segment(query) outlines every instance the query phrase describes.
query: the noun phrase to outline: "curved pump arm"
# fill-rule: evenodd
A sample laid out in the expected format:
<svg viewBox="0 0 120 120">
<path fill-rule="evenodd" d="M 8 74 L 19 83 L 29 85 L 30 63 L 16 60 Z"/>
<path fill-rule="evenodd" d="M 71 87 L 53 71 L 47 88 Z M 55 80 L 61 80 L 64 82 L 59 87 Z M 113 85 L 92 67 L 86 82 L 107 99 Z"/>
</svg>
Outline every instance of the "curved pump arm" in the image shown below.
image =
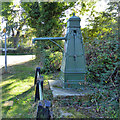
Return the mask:
<svg viewBox="0 0 120 120">
<path fill-rule="evenodd" d="M 52 40 L 66 40 L 66 36 L 64 37 L 48 37 L 40 38 L 36 38 L 32 39 L 32 42 L 34 45 L 35 41 L 44 40 L 49 40 L 53 42 L 54 43 L 63 50 L 63 48 L 58 44 L 54 41 Z"/>
</svg>

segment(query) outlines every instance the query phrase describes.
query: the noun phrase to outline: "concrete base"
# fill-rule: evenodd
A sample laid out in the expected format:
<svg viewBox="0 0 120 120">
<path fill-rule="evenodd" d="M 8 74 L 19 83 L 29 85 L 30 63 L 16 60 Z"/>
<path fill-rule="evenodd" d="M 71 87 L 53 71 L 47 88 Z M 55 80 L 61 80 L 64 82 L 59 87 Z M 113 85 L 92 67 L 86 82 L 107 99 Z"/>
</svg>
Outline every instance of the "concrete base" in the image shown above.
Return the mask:
<svg viewBox="0 0 120 120">
<path fill-rule="evenodd" d="M 59 96 L 63 97 L 70 96 L 85 96 L 93 93 L 91 92 L 93 91 L 90 91 L 87 87 L 87 86 L 84 88 L 78 89 L 80 90 L 74 89 L 68 89 L 62 88 L 60 80 L 48 80 L 50 88 L 52 91 L 53 97 L 58 97 Z"/>
</svg>

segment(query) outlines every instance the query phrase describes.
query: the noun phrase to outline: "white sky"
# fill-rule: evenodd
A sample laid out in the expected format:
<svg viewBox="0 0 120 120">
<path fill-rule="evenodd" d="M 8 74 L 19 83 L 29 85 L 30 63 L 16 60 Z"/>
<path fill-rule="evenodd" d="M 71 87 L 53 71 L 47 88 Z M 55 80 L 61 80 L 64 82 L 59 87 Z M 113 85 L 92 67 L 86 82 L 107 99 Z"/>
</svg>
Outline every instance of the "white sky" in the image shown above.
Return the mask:
<svg viewBox="0 0 120 120">
<path fill-rule="evenodd" d="M 109 0 L 100 0 L 96 3 L 95 7 L 96 5 L 95 11 L 100 12 L 105 11 L 106 7 L 107 9 L 107 4 Z M 84 14 L 86 15 L 83 16 L 78 14 L 80 13 L 77 14 L 76 12 L 76 16 L 78 16 L 82 19 L 81 20 L 80 24 L 83 29 L 87 23 L 86 24 L 86 19 L 89 17 L 90 13 L 90 11 L 86 13 L 89 15 Z M 70 18 L 69 14 L 71 13 L 71 10 L 66 10 L 67 19 L 68 18 Z M 79 7 L 76 8 L 79 9 Z M 67 20 L 64 21 L 67 22 Z"/>
<path fill-rule="evenodd" d="M 107 5 L 108 1 L 109 0 L 101 0 L 96 3 L 95 11 L 100 12 L 105 11 L 105 9 L 109 6 Z M 83 18 L 82 16 L 81 23 L 81 27 L 84 28 L 86 24 L 85 21 L 88 16 L 84 16 Z"/>
<path fill-rule="evenodd" d="M 101 11 L 105 11 L 106 7 L 107 9 L 107 2 L 108 4 L 109 0 L 99 0 L 96 4 L 96 6 L 95 10 L 99 12 Z"/>
</svg>

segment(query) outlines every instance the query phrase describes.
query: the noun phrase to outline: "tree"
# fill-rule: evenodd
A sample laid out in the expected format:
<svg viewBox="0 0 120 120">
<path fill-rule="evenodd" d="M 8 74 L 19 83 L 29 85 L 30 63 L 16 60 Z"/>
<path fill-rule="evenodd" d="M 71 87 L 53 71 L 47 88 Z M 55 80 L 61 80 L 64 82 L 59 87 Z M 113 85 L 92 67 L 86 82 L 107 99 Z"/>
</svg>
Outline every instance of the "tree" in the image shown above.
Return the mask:
<svg viewBox="0 0 120 120">
<path fill-rule="evenodd" d="M 33 31 L 35 36 L 38 37 L 57 37 L 62 36 L 64 29 L 63 29 L 66 24 L 62 21 L 64 21 L 63 19 L 59 19 L 66 15 L 65 14 L 64 11 L 70 8 L 74 5 L 74 2 L 66 3 L 68 2 L 39 2 L 41 3 L 36 2 L 32 3 L 30 2 L 28 3 L 22 3 L 21 5 L 24 9 L 26 12 L 28 18 L 27 20 L 28 24 L 32 29 L 33 27 L 35 31 Z M 41 62 L 42 60 L 44 65 L 44 67 L 47 69 L 45 70 L 51 69 L 50 64 L 48 64 L 51 52 L 60 51 L 61 51 L 60 48 L 50 41 L 48 41 L 50 40 L 42 42 L 42 41 L 36 43 L 36 46 L 35 46 L 37 58 L 39 58 Z M 63 46 L 63 42 L 61 41 L 55 41 L 59 44 Z M 56 57 L 55 58 L 56 60 Z"/>
<path fill-rule="evenodd" d="M 53 36 L 53 37 L 57 36 L 61 36 L 63 32 L 63 28 L 65 25 L 64 23 L 63 25 L 63 20 L 59 19 L 64 16 L 65 16 L 64 11 L 69 8 L 73 6 L 75 4 L 73 3 L 69 3 L 61 2 L 63 3 L 57 2 L 45 2 L 37 3 L 39 2 L 36 2 L 32 3 L 22 3 L 22 6 L 25 10 L 27 14 L 28 18 L 27 21 L 28 19 L 28 24 L 31 28 L 35 28 L 36 31 L 35 32 L 36 37 L 48 37 Z"/>
<path fill-rule="evenodd" d="M 107 116 L 110 118 L 118 118 L 119 114 L 119 93 L 118 89 L 119 89 L 120 69 L 120 65 L 119 60 L 120 62 L 119 49 L 119 17 L 119 9 L 120 2 L 109 2 L 109 7 L 104 11 L 91 18 L 89 16 L 89 23 L 82 31 L 83 36 L 85 45 L 85 50 L 86 60 L 87 66 L 86 64 L 87 70 L 87 81 L 97 89 L 101 91 L 99 92 L 95 91 L 95 95 L 97 92 L 99 97 L 93 96 L 93 99 L 97 100 L 97 104 L 96 107 L 99 108 L 99 111 L 104 111 L 105 115 L 103 116 Z M 100 98 L 100 94 L 103 96 L 101 101 Z M 104 91 L 108 91 L 109 92 L 105 95 L 106 92 L 102 92 Z M 106 95 L 108 96 L 104 99 L 103 97 L 107 96 Z"/>
<path fill-rule="evenodd" d="M 84 40 L 87 40 L 89 38 L 90 41 L 99 36 L 99 39 L 101 36 L 101 38 L 106 35 L 109 35 L 110 31 L 114 28 L 114 32 L 116 32 L 117 29 L 118 31 L 118 27 L 116 26 L 120 26 L 118 24 L 118 2 L 109 2 L 108 4 L 109 6 L 105 11 L 101 12 L 98 13 L 99 12 L 95 12 L 94 10 L 94 14 L 93 13 L 91 19 L 90 17 L 88 18 L 89 24 L 86 28 L 83 29 L 84 32 L 83 33 Z M 98 16 L 95 16 L 93 15 L 97 13 L 97 15 Z"/>
<path fill-rule="evenodd" d="M 25 13 L 23 16 L 23 9 L 19 6 L 21 5 L 13 5 L 13 2 L 2 2 L 2 17 L 3 15 L 4 19 L 7 19 L 7 27 L 8 35 L 10 36 L 9 41 L 11 41 L 15 48 L 17 47 L 19 39 L 20 33 L 22 29 L 22 28 L 25 24 L 26 22 L 26 18 Z M 10 35 L 11 33 L 12 31 L 12 35 Z M 14 20 L 17 19 L 17 21 Z"/>
<path fill-rule="evenodd" d="M 92 79 L 92 81 L 102 82 L 104 85 L 105 81 L 110 82 L 108 78 L 112 73 L 110 72 L 115 70 L 113 69 L 117 66 L 119 59 L 120 59 L 118 53 L 119 55 L 118 48 L 119 44 L 118 33 L 118 12 L 119 6 L 118 8 L 117 2 L 113 2 L 108 4 L 110 5 L 104 12 L 100 12 L 98 16 L 93 18 L 91 21 L 89 18 L 89 25 L 85 28 L 83 30 L 83 35 L 86 48 L 86 58 L 88 70 L 88 78 L 91 79 Z M 118 81 L 119 80 L 115 80 L 117 83 Z M 114 81 L 114 77 L 113 79 L 113 81 Z M 115 77 L 117 76 L 113 76 Z"/>
</svg>

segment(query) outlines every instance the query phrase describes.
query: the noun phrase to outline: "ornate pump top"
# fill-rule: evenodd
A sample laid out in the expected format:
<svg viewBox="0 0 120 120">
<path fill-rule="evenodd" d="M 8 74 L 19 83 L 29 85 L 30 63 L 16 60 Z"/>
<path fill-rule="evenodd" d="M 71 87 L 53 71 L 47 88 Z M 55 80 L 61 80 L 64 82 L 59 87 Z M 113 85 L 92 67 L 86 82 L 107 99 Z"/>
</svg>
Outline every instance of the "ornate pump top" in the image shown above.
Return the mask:
<svg viewBox="0 0 120 120">
<path fill-rule="evenodd" d="M 79 17 L 75 16 L 75 13 L 73 13 L 73 16 L 68 19 L 67 23 L 67 27 L 74 28 L 72 27 L 77 28 L 79 27 L 80 29 L 80 23 L 81 19 Z"/>
</svg>

